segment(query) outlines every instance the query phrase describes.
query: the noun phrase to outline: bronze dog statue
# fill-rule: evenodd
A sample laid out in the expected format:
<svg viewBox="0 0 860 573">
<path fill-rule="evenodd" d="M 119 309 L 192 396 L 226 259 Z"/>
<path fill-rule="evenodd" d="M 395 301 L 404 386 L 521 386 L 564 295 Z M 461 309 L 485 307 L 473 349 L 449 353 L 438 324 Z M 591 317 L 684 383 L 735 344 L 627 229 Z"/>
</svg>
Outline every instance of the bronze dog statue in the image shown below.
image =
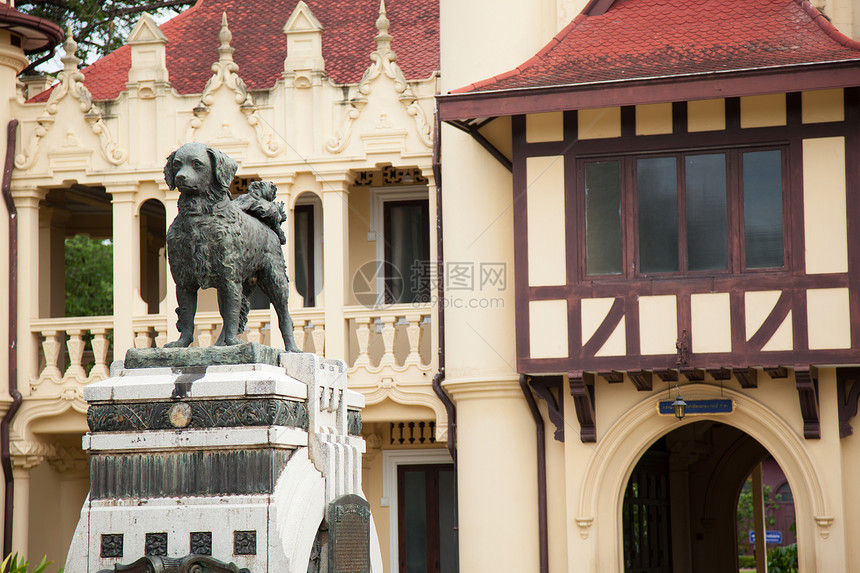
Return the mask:
<svg viewBox="0 0 860 573">
<path fill-rule="evenodd" d="M 281 243 L 280 223 L 285 219 L 282 205 L 273 203 L 274 191 L 235 201 L 231 200 L 229 187 L 238 168 L 237 163 L 222 152 L 199 143 L 187 143 L 168 156 L 164 170 L 165 180 L 170 189 L 179 188 L 178 213 L 167 232 L 167 250 L 170 269 L 176 285 L 179 339 L 164 346 L 169 347 L 186 347 L 192 344 L 198 289 L 215 287 L 223 328 L 215 345 L 234 345 L 242 342 L 237 336 L 244 328 L 250 308 L 249 296 L 258 285 L 275 307 L 287 351 L 298 352 L 293 336 L 293 326 L 288 310 L 288 281 Z"/>
</svg>

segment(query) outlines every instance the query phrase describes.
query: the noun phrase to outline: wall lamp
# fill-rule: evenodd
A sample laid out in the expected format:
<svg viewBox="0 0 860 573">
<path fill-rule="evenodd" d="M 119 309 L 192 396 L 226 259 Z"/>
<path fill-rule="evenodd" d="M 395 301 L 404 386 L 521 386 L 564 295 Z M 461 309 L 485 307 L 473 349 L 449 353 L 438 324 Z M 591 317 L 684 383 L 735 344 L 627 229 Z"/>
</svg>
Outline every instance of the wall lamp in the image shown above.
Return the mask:
<svg viewBox="0 0 860 573">
<path fill-rule="evenodd" d="M 676 389 L 678 392 L 678 394 L 672 405 L 676 418 L 680 420 L 685 417 L 687 404 L 683 399 L 680 392 L 679 386 L 676 383 Z"/>
</svg>

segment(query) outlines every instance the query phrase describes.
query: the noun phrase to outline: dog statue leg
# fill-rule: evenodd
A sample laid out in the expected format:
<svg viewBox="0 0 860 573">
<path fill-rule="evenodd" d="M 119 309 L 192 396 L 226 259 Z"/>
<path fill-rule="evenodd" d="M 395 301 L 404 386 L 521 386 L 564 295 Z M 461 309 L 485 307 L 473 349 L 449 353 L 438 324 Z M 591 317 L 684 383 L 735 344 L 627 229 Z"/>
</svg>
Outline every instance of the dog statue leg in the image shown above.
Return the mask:
<svg viewBox="0 0 860 573">
<path fill-rule="evenodd" d="M 177 324 L 177 328 L 180 332 L 180 337 L 177 341 L 165 344 L 164 348 L 175 347 L 189 347 L 193 340 L 194 330 L 194 318 L 196 313 L 197 299 L 197 290 L 185 289 L 177 285 L 176 292 L 178 305 L 177 312 L 178 317 Z"/>
<path fill-rule="evenodd" d="M 237 337 L 242 298 L 241 293 L 241 286 L 232 282 L 220 286 L 217 290 L 219 310 L 223 320 L 223 325 L 221 334 L 215 345 L 226 346 L 240 344 L 242 341 Z"/>
<path fill-rule="evenodd" d="M 285 351 L 290 352 L 301 352 L 295 342 L 293 334 L 293 324 L 288 309 L 288 281 L 285 269 L 281 263 L 280 268 L 265 269 L 269 272 L 262 272 L 258 280 L 258 285 L 270 300 L 275 309 L 278 316 L 279 326 L 285 345 Z"/>
</svg>

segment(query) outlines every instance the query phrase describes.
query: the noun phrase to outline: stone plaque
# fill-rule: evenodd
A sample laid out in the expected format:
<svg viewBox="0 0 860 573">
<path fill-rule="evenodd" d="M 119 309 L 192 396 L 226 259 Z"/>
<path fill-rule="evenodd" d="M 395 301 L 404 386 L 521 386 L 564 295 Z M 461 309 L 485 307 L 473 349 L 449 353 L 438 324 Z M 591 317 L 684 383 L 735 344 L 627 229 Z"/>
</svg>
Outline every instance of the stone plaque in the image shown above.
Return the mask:
<svg viewBox="0 0 860 573">
<path fill-rule="evenodd" d="M 337 499 L 329 504 L 328 512 L 329 528 L 329 573 L 370 573 L 370 513 L 368 501 L 355 494 L 348 494 Z"/>
</svg>

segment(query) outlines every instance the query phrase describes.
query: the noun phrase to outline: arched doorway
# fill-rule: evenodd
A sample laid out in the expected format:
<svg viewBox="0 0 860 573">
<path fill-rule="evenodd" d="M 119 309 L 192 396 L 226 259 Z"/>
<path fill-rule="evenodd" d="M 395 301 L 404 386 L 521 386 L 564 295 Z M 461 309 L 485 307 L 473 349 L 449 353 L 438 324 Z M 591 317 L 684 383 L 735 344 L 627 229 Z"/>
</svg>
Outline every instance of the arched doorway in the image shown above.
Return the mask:
<svg viewBox="0 0 860 573">
<path fill-rule="evenodd" d="M 622 510 L 627 483 L 641 457 L 656 441 L 674 430 L 703 421 L 717 422 L 734 428 L 752 437 L 777 459 L 791 485 L 797 517 L 798 562 L 802 571 L 827 570 L 831 564 L 844 568 L 839 553 L 830 549 L 839 546 L 840 541 L 829 534 L 832 521 L 832 501 L 822 485 L 822 468 L 816 465 L 798 428 L 788 423 L 785 418 L 763 403 L 742 392 L 707 384 L 690 384 L 685 386 L 684 397 L 703 399 L 721 397 L 733 399 L 737 407 L 731 415 L 688 417 L 680 421 L 672 417 L 656 415 L 654 397 L 643 399 L 620 416 L 600 435 L 584 474 L 577 504 L 577 514 L 574 520 L 581 541 L 571 538 L 572 544 L 584 550 L 581 570 L 596 573 L 602 571 L 624 571 Z M 727 504 L 734 510 L 735 499 Z"/>
<path fill-rule="evenodd" d="M 730 425 L 715 420 L 706 420 L 683 425 L 662 436 L 645 451 L 633 469 L 625 489 L 622 514 L 623 530 L 624 571 L 630 573 L 661 573 L 694 571 L 719 573 L 738 570 L 737 519 L 736 508 L 739 494 L 751 471 L 769 456 L 767 450 L 750 435 Z"/>
</svg>

